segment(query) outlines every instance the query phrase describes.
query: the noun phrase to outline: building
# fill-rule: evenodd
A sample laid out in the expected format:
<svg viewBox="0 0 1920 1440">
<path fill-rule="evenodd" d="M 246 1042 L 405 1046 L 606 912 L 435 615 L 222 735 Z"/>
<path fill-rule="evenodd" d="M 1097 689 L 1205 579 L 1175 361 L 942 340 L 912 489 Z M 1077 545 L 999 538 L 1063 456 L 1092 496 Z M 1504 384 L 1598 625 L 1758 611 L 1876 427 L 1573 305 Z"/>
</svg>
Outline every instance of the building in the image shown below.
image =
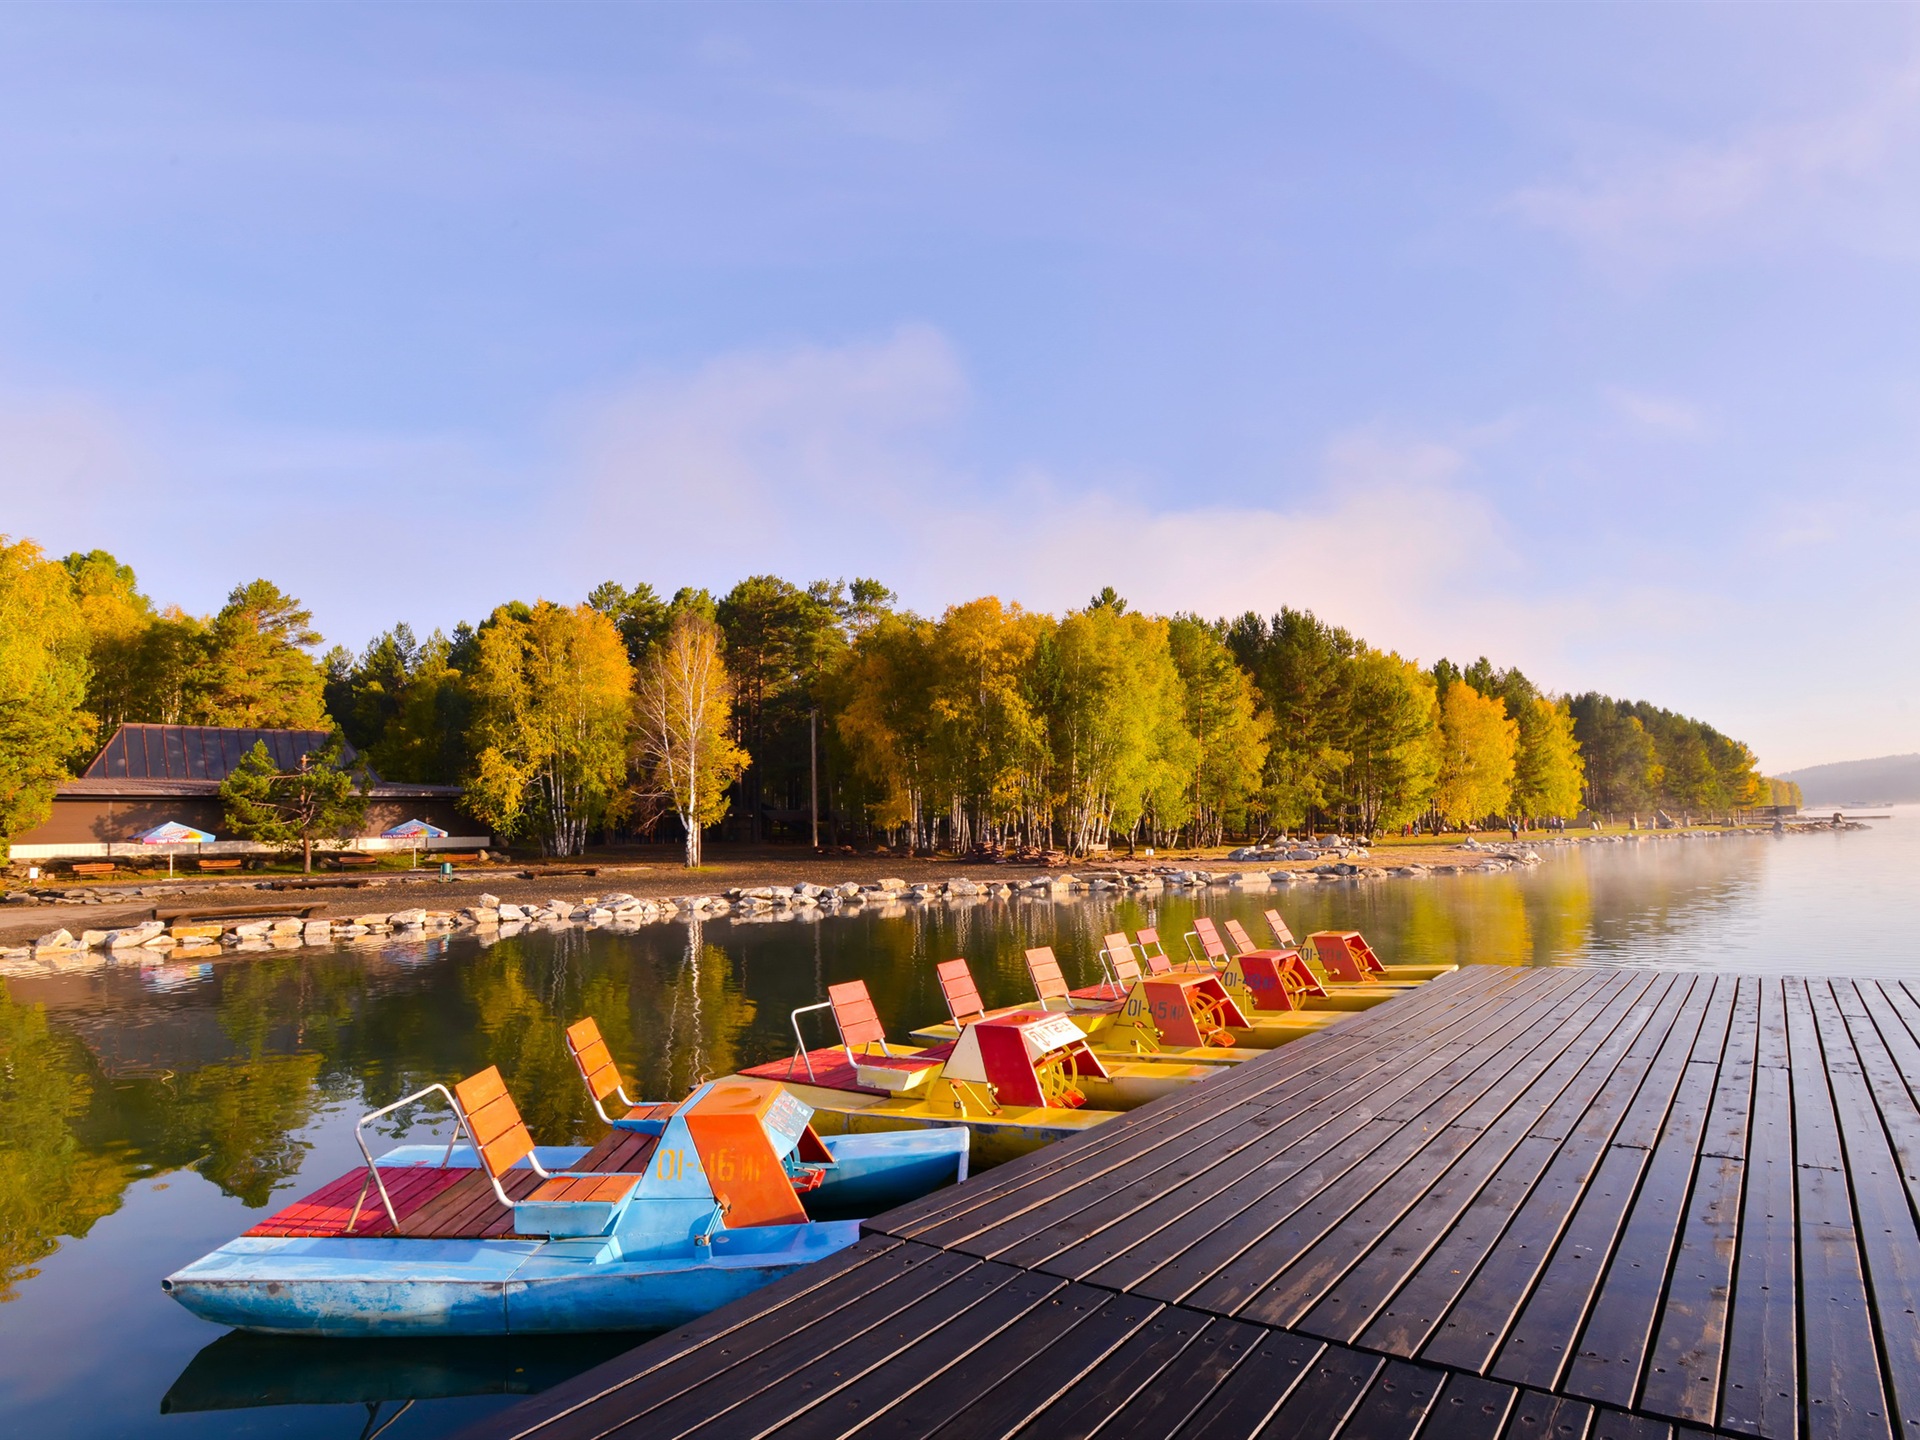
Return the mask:
<svg viewBox="0 0 1920 1440">
<path fill-rule="evenodd" d="M 132 854 L 157 848 L 138 846 L 133 838 L 171 819 L 218 836 L 226 829 L 218 787 L 256 743 L 264 743 L 279 768 L 296 768 L 301 756 L 326 744 L 329 732 L 146 724 L 121 725 L 80 777 L 58 788 L 50 817 L 42 824 L 12 838 L 11 855 L 16 862 Z M 448 838 L 429 841 L 423 848 L 471 851 L 488 846 L 490 837 L 458 808 L 461 786 L 387 782 L 374 776 L 365 823 L 348 848 L 364 850 L 409 849 L 412 842 L 380 840 L 381 832 L 409 819 L 420 819 L 448 831 Z M 253 853 L 269 847 L 224 838 L 210 844 L 170 848 L 211 855 Z"/>
</svg>

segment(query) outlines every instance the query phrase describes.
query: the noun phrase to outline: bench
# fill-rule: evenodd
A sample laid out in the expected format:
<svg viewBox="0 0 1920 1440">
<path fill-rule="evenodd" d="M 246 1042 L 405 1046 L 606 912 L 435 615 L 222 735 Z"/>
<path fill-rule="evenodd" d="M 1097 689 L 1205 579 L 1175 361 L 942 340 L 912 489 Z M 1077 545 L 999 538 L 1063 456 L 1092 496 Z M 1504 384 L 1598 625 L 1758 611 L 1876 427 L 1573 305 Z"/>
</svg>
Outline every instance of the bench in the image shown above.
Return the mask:
<svg viewBox="0 0 1920 1440">
<path fill-rule="evenodd" d="M 377 865 L 380 858 L 372 854 L 343 854 L 333 857 L 335 863 L 344 866 L 364 867 Z"/>
<path fill-rule="evenodd" d="M 76 875 L 91 875 L 112 874 L 116 869 L 114 862 L 76 862 L 70 866 L 71 872 Z"/>
<path fill-rule="evenodd" d="M 204 871 L 211 870 L 236 870 L 242 867 L 244 860 L 237 857 L 224 859 L 210 858 L 202 858 L 196 859 L 195 864 L 197 868 Z"/>
</svg>

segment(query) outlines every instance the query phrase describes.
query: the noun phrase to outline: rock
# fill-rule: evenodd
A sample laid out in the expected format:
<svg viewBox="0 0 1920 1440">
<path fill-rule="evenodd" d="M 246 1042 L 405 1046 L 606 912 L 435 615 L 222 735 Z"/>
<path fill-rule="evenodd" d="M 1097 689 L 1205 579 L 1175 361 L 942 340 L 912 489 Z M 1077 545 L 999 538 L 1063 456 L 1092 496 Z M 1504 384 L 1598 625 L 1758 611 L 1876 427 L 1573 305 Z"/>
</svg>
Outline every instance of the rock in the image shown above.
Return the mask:
<svg viewBox="0 0 1920 1440">
<path fill-rule="evenodd" d="M 901 892 L 907 890 L 907 882 L 900 878 L 887 877 L 877 881 L 874 888 L 887 893 Z"/>
<path fill-rule="evenodd" d="M 1229 878 L 1229 884 L 1236 889 L 1255 891 L 1264 890 L 1271 887 L 1271 879 L 1262 871 L 1244 871 L 1236 873 Z"/>
<path fill-rule="evenodd" d="M 482 893 L 477 899 L 474 909 L 498 910 L 502 904 L 498 896 L 486 893 Z"/>
<path fill-rule="evenodd" d="M 165 927 L 161 922 L 153 921 L 133 927 L 105 932 L 103 942 L 108 949 L 143 946 L 164 933 Z"/>
<path fill-rule="evenodd" d="M 947 882 L 945 888 L 947 895 L 970 896 L 979 894 L 982 888 L 979 884 L 967 878 L 961 877 Z"/>
<path fill-rule="evenodd" d="M 852 899 L 861 894 L 861 887 L 857 882 L 847 881 L 836 887 L 838 892 L 843 898 Z"/>
<path fill-rule="evenodd" d="M 332 936 L 337 939 L 350 939 L 367 934 L 367 928 L 355 923 L 350 923 L 343 925 L 336 925 L 331 929 Z"/>
<path fill-rule="evenodd" d="M 566 919 L 570 917 L 574 908 L 570 902 L 556 899 L 548 902 L 546 910 L 550 917 L 560 919 Z"/>
<path fill-rule="evenodd" d="M 388 924 L 394 928 L 424 928 L 428 913 L 422 908 L 411 908 L 391 913 L 388 917 Z"/>
<path fill-rule="evenodd" d="M 389 922 L 389 916 L 385 913 L 362 914 L 352 918 L 352 923 L 364 929 L 371 929 L 377 927 L 386 927 Z"/>
<path fill-rule="evenodd" d="M 323 943 L 331 936 L 331 927 L 330 922 L 323 920 L 310 920 L 305 923 L 302 929 L 303 936 L 308 943 Z"/>
<path fill-rule="evenodd" d="M 272 922 L 270 929 L 271 934 L 280 936 L 301 934 L 306 927 L 306 922 L 300 919 L 290 918 Z"/>
<path fill-rule="evenodd" d="M 506 902 L 497 903 L 497 917 L 502 924 L 516 923 L 523 922 L 527 917 L 527 912 L 520 906 Z"/>
<path fill-rule="evenodd" d="M 59 929 L 41 936 L 33 942 L 34 952 L 73 950 L 81 948 L 79 943 L 71 933 L 64 929 Z"/>
<path fill-rule="evenodd" d="M 236 924 L 230 933 L 242 940 L 255 939 L 263 939 L 272 933 L 272 921 L 252 921 Z"/>
</svg>

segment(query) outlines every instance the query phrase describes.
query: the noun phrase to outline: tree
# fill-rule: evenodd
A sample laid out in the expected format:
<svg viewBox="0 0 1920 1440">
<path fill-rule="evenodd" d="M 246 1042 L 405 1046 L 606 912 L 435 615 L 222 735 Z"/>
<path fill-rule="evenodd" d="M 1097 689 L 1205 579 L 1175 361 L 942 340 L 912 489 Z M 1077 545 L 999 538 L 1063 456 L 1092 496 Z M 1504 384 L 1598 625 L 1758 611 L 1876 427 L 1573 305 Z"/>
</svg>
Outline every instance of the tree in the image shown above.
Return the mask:
<svg viewBox="0 0 1920 1440">
<path fill-rule="evenodd" d="M 1499 699 L 1483 696 L 1464 680 L 1451 685 L 1439 703 L 1440 763 L 1433 805 L 1443 818 L 1475 822 L 1506 811 L 1510 798 L 1518 728 Z"/>
<path fill-rule="evenodd" d="M 451 641 L 437 629 L 423 641 L 403 622 L 373 640 L 358 657 L 338 645 L 325 656 L 327 712 L 339 721 L 349 740 L 384 778 L 422 783 L 455 783 L 466 771 L 469 758 L 466 745 L 472 710 L 471 698 L 453 658 L 458 650 L 470 665 L 477 654 L 477 638 L 465 626 L 466 641 Z"/>
<path fill-rule="evenodd" d="M 1339 791 L 1354 815 L 1356 833 L 1366 836 L 1416 816 L 1428 803 L 1440 770 L 1434 681 L 1414 663 L 1394 654 L 1364 647 L 1347 662 L 1348 722 L 1343 742 L 1349 757 Z"/>
<path fill-rule="evenodd" d="M 536 831 L 546 853 L 569 856 L 583 849 L 588 831 L 627 808 L 626 774 L 634 674 L 617 630 L 606 616 L 584 604 L 568 609 L 543 600 L 534 606 L 500 606 L 478 633 L 472 681 L 474 757 L 467 795 L 470 806 L 504 836 Z"/>
<path fill-rule="evenodd" d="M 258 728 L 310 729 L 325 726 L 325 672 L 306 651 L 319 644 L 322 636 L 311 628 L 311 612 L 262 578 L 236 588 L 206 630 L 198 659 L 187 676 L 187 723 Z"/>
<path fill-rule="evenodd" d="M 1576 739 L 1581 748 L 1587 779 L 1587 804 L 1595 811 L 1607 814 L 1638 811 L 1654 804 L 1662 777 L 1653 740 L 1639 717 L 1610 697 L 1590 692 L 1568 701 Z"/>
<path fill-rule="evenodd" d="M 935 808 L 947 811 L 950 843 L 957 852 L 970 849 L 978 840 L 1001 837 L 1009 827 L 1045 808 L 1039 773 L 1044 761 L 1044 724 L 1031 682 L 1037 647 L 1054 622 L 990 596 L 948 608 L 932 632 L 927 672 L 929 683 L 925 701 L 931 720 L 932 780 Z"/>
<path fill-rule="evenodd" d="M 1513 812 L 1522 816 L 1569 816 L 1579 809 L 1585 782 L 1580 746 L 1575 736 L 1573 716 L 1566 701 L 1536 695 L 1523 704 L 1517 717 L 1518 739 L 1511 802 Z"/>
<path fill-rule="evenodd" d="M 0 842 L 45 820 L 51 812 L 53 794 L 96 735 L 96 721 L 85 709 L 91 677 L 88 623 L 65 568 L 44 558 L 39 546 L 29 540 L 10 541 L 0 534 Z"/>
<path fill-rule="evenodd" d="M 68 573 L 89 634 L 89 659 L 93 671 L 86 702 L 101 735 L 110 735 L 121 723 L 144 718 L 149 709 L 147 637 L 156 620 L 151 601 L 138 590 L 134 571 L 103 549 L 66 555 L 61 563 Z"/>
<path fill-rule="evenodd" d="M 280 771 L 262 740 L 257 742 L 221 784 L 220 794 L 229 828 L 243 838 L 291 850 L 296 844 L 303 854 L 303 869 L 310 874 L 313 846 L 342 840 L 365 821 L 367 777 L 346 760 L 347 741 L 337 727 L 319 750 L 303 753 L 293 771 Z"/>
<path fill-rule="evenodd" d="M 732 685 L 720 653 L 720 636 L 716 625 L 690 608 L 679 613 L 644 665 L 634 697 L 638 756 L 644 793 L 660 800 L 678 815 L 686 831 L 686 866 L 699 867 L 702 857 L 702 828 L 723 819 L 728 806 L 727 788 L 747 765 L 750 756 L 729 737 Z"/>
<path fill-rule="evenodd" d="M 1181 679 L 1186 727 L 1196 742 L 1197 754 L 1190 784 L 1189 808 L 1199 844 L 1219 845 L 1227 827 L 1244 827 L 1250 799 L 1259 788 L 1269 752 L 1273 726 L 1270 716 L 1260 711 L 1251 678 L 1238 665 L 1221 637 L 1221 628 L 1188 614 L 1168 621 L 1168 647 Z"/>
<path fill-rule="evenodd" d="M 1129 836 L 1144 815 L 1151 812 L 1167 830 L 1186 824 L 1189 779 L 1199 764 L 1200 746 L 1185 726 L 1183 689 L 1168 644 L 1167 621 L 1123 613 L 1119 605 L 1102 603 L 1064 617 L 1050 641 L 1057 671 L 1047 718 L 1054 769 L 1053 790 L 1072 849 L 1082 853 L 1114 832 Z"/>
<path fill-rule="evenodd" d="M 725 640 L 726 664 L 733 681 L 735 739 L 755 757 L 742 787 L 750 836 L 760 839 L 764 808 L 799 809 L 806 788 L 810 715 L 816 704 L 822 675 L 836 663 L 846 644 L 837 607 L 845 604 L 844 587 L 819 581 L 805 591 L 777 577 L 761 575 L 742 580 L 717 605 L 715 617 Z"/>
<path fill-rule="evenodd" d="M 932 689 L 934 669 L 934 625 L 918 616 L 889 613 L 857 636 L 848 658 L 832 678 L 830 697 L 837 733 L 850 754 L 856 771 L 872 788 L 871 818 L 889 829 L 902 828 L 916 841 L 922 832 L 932 768 L 933 719 L 927 699 Z"/>
<path fill-rule="evenodd" d="M 1349 719 L 1344 664 L 1360 647 L 1347 631 L 1326 625 L 1310 613 L 1287 608 L 1267 621 L 1250 611 L 1228 626 L 1226 643 L 1252 677 L 1275 721 L 1261 801 L 1275 824 L 1288 829 L 1303 822 L 1311 811 L 1327 807 L 1331 790 L 1350 758 L 1341 745 Z"/>
<path fill-rule="evenodd" d="M 386 778 L 421 783 L 455 783 L 469 766 L 467 748 L 474 701 L 464 676 L 452 663 L 455 646 L 436 630 L 419 648 L 401 694 L 398 707 L 367 755 L 377 771 Z"/>
<path fill-rule="evenodd" d="M 610 579 L 602 583 L 588 594 L 587 604 L 612 620 L 621 636 L 631 662 L 637 667 L 641 665 L 652 646 L 665 632 L 671 621 L 671 607 L 659 598 L 651 585 L 642 580 L 630 590 Z"/>
</svg>

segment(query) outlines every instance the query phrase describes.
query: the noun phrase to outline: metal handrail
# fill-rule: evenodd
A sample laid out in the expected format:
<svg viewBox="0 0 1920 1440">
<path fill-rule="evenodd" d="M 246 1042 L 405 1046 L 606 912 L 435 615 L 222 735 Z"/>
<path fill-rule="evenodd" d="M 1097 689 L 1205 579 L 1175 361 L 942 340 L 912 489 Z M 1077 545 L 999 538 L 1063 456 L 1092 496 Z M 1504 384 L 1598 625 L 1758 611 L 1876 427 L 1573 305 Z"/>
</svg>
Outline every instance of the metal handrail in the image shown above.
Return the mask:
<svg viewBox="0 0 1920 1440">
<path fill-rule="evenodd" d="M 355 1126 L 355 1138 L 366 1162 L 370 1177 L 378 1191 L 391 1224 L 397 1229 L 400 1223 L 376 1164 L 366 1143 L 363 1127 L 369 1123 L 437 1092 L 444 1097 L 455 1119 L 455 1131 L 449 1140 L 440 1168 L 449 1166 L 453 1146 L 463 1130 L 478 1150 L 463 1112 L 454 1097 L 444 1084 L 434 1083 L 395 1102 L 362 1116 Z M 351 1234 L 366 1195 L 364 1186 L 347 1225 L 347 1234 Z"/>
<path fill-rule="evenodd" d="M 816 1079 L 811 1062 L 809 1052 L 801 1030 L 798 1018 L 801 1014 L 833 1008 L 832 1001 L 797 1008 L 791 1012 L 791 1022 L 796 1038 L 797 1046 L 796 1057 L 801 1059 L 805 1064 L 810 1081 Z M 849 1049 L 850 1062 L 852 1057 Z"/>
</svg>

